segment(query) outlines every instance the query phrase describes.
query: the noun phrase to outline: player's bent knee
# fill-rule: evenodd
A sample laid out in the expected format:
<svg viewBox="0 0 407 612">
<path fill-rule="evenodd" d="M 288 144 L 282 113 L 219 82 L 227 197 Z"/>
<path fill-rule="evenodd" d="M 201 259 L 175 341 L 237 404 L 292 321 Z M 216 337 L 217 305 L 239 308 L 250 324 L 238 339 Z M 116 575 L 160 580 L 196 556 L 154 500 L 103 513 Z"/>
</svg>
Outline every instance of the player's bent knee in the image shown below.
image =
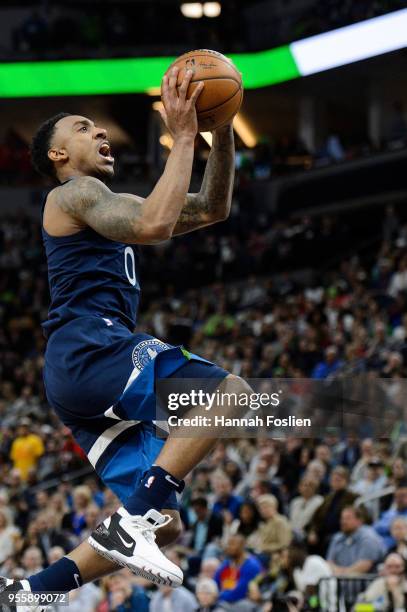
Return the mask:
<svg viewBox="0 0 407 612">
<path fill-rule="evenodd" d="M 238 394 L 250 394 L 252 390 L 250 386 L 244 379 L 239 376 L 233 374 L 229 374 L 223 382 L 223 390 L 226 392 L 232 392 Z"/>
<path fill-rule="evenodd" d="M 247 410 L 247 401 L 243 402 L 241 398 L 245 396 L 249 396 L 252 392 L 252 390 L 248 383 L 242 378 L 236 375 L 229 374 L 224 380 L 219 388 L 220 392 L 226 396 L 235 396 L 239 398 L 236 402 L 222 401 L 220 407 L 224 416 L 238 417 L 243 415 Z"/>
</svg>

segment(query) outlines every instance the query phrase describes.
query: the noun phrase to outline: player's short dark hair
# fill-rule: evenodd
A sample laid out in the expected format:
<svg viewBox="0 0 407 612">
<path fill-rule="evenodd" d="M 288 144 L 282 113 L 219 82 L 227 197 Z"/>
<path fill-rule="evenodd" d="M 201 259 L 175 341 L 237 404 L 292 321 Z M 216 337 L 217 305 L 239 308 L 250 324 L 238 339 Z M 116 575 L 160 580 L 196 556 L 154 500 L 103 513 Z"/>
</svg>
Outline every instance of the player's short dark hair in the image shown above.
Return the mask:
<svg viewBox="0 0 407 612">
<path fill-rule="evenodd" d="M 63 118 L 72 115 L 69 113 L 61 112 L 42 123 L 33 137 L 31 145 L 31 158 L 34 168 L 41 174 L 47 177 L 55 179 L 56 178 L 55 165 L 48 157 L 48 153 L 55 128 L 56 123 Z"/>
</svg>

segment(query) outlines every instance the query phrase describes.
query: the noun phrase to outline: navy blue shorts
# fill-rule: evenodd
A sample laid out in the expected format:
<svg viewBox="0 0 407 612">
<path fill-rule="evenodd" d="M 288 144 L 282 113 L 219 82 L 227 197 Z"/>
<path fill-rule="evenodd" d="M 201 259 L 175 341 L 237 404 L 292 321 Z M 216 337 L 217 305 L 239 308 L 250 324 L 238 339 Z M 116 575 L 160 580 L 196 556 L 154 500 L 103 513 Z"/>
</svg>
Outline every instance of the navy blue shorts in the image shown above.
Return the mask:
<svg viewBox="0 0 407 612">
<path fill-rule="evenodd" d="M 210 362 L 179 347 L 174 347 L 146 334 L 131 333 L 128 328 L 115 321 L 96 316 L 87 316 L 72 320 L 53 333 L 48 342 L 45 356 L 44 381 L 48 400 L 64 424 L 70 428 L 75 438 L 87 455 L 90 462 L 106 485 L 110 487 L 123 503 L 134 491 L 142 475 L 154 462 L 166 440 L 157 436 L 155 421 L 156 410 L 155 381 L 161 378 L 172 377 L 221 380 L 227 376 L 228 372 Z M 165 508 L 178 508 L 175 492 L 165 505 Z"/>
</svg>

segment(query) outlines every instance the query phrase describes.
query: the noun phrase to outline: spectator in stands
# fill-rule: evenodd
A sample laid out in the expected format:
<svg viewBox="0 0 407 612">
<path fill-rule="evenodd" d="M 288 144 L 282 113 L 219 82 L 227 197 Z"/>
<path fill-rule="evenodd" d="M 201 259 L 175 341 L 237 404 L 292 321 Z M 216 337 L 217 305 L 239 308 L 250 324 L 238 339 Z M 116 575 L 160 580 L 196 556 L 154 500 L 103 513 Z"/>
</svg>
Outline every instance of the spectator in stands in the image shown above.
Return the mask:
<svg viewBox="0 0 407 612">
<path fill-rule="evenodd" d="M 248 538 L 257 530 L 261 518 L 257 506 L 253 501 L 248 500 L 243 502 L 239 510 L 239 518 L 232 523 L 230 533 L 239 533 Z"/>
<path fill-rule="evenodd" d="M 13 524 L 9 515 L 0 509 L 0 565 L 11 555 L 15 552 L 16 541 L 19 536 L 19 531 Z"/>
<path fill-rule="evenodd" d="M 36 510 L 39 512 L 46 511 L 49 509 L 50 499 L 49 493 L 45 490 L 40 490 L 36 492 L 35 496 L 35 500 Z"/>
<path fill-rule="evenodd" d="M 212 557 L 214 558 L 207 558 L 202 561 L 199 575 L 199 579 L 203 578 L 207 578 L 214 579 L 217 571 L 221 563 L 218 558 Z"/>
<path fill-rule="evenodd" d="M 63 517 L 62 526 L 66 529 L 71 529 L 78 537 L 86 525 L 85 513 L 87 508 L 91 502 L 92 498 L 90 489 L 85 485 L 80 485 L 75 488 L 73 492 L 73 510 Z"/>
<path fill-rule="evenodd" d="M 328 444 L 318 444 L 315 449 L 314 456 L 315 459 L 322 462 L 325 465 L 326 471 L 329 471 L 332 465 L 332 451 Z"/>
<path fill-rule="evenodd" d="M 317 493 L 323 495 L 329 492 L 330 488 L 327 480 L 326 467 L 324 463 L 316 459 L 314 459 L 308 463 L 304 475 L 318 482 L 318 486 Z"/>
<path fill-rule="evenodd" d="M 308 598 L 316 595 L 318 590 L 318 584 L 321 579 L 332 576 L 332 570 L 328 562 L 318 555 L 309 555 L 305 544 L 296 543 L 290 546 L 288 550 L 289 561 L 289 565 L 292 569 L 293 579 L 295 584 L 295 588 Z"/>
<path fill-rule="evenodd" d="M 391 535 L 395 541 L 395 545 L 389 549 L 389 552 L 396 552 L 402 556 L 406 563 L 407 568 L 407 518 L 400 517 L 394 519 L 391 524 Z"/>
<path fill-rule="evenodd" d="M 102 513 L 100 507 L 96 503 L 92 502 L 86 507 L 85 514 L 85 526 L 81 533 L 81 540 L 85 540 L 96 528 L 102 520 Z"/>
<path fill-rule="evenodd" d="M 215 498 L 213 506 L 213 513 L 215 514 L 222 515 L 223 510 L 227 510 L 232 514 L 233 518 L 237 518 L 238 516 L 240 506 L 242 502 L 242 498 L 232 493 L 233 489 L 231 479 L 223 472 L 215 472 L 212 477 L 213 489 L 215 494 Z"/>
<path fill-rule="evenodd" d="M 365 476 L 351 486 L 351 490 L 363 497 L 367 496 L 368 497 L 377 493 L 378 493 L 386 487 L 387 481 L 387 477 L 384 472 L 384 466 L 382 460 L 378 457 L 372 457 L 367 465 Z M 372 517 L 377 517 L 379 512 L 379 499 L 364 502 L 364 506 L 369 512 Z"/>
<path fill-rule="evenodd" d="M 9 522 L 9 523 L 13 523 L 14 517 L 14 513 L 9 501 L 9 496 L 7 491 L 4 487 L 4 489 L 0 489 L 0 512 L 3 513 Z"/>
<path fill-rule="evenodd" d="M 397 487 L 401 483 L 405 481 L 407 482 L 407 465 L 405 461 L 404 461 L 402 457 L 396 457 L 392 463 L 391 468 L 391 472 L 390 483 Z"/>
<path fill-rule="evenodd" d="M 351 470 L 356 464 L 360 457 L 360 444 L 359 435 L 354 431 L 349 431 L 343 445 L 344 446 L 342 452 L 339 454 L 338 459 L 339 464 Z"/>
<path fill-rule="evenodd" d="M 99 486 L 96 478 L 92 477 L 88 477 L 84 482 L 85 485 L 89 487 L 92 495 L 93 501 L 99 508 L 103 507 L 105 499 L 104 500 L 104 495 Z"/>
<path fill-rule="evenodd" d="M 21 561 L 22 567 L 24 571 L 24 576 L 28 577 L 41 571 L 44 569 L 43 566 L 44 561 L 40 547 L 34 546 L 29 546 L 24 552 Z"/>
<path fill-rule="evenodd" d="M 338 371 L 343 365 L 343 361 L 338 357 L 338 349 L 334 344 L 326 348 L 325 355 L 325 360 L 317 364 L 314 369 L 312 373 L 312 378 L 317 379 L 324 379 L 332 375 Z"/>
<path fill-rule="evenodd" d="M 308 542 L 311 547 L 313 552 L 324 555 L 329 543 L 330 537 L 340 529 L 340 518 L 342 510 L 346 507 L 352 505 L 358 495 L 348 490 L 349 478 L 349 473 L 347 469 L 339 465 L 332 471 L 330 479 L 331 492 L 325 496 L 324 501 L 315 512 L 309 525 Z"/>
<path fill-rule="evenodd" d="M 200 465 L 194 470 L 190 485 L 191 497 L 197 497 L 209 494 L 211 490 L 210 477 L 210 470 L 208 466 L 204 465 Z"/>
<path fill-rule="evenodd" d="M 367 438 L 361 441 L 360 447 L 361 451 L 361 455 L 359 459 L 353 468 L 351 474 L 351 482 L 355 483 L 361 480 L 365 477 L 368 467 L 369 462 L 373 459 L 375 450 L 373 440 L 369 438 Z"/>
<path fill-rule="evenodd" d="M 230 603 L 235 603 L 245 598 L 247 594 L 249 582 L 262 572 L 262 566 L 256 557 L 245 552 L 245 537 L 239 534 L 230 536 L 225 549 L 226 560 L 220 566 L 215 575 L 215 580 L 220 591 L 219 600 Z"/>
<path fill-rule="evenodd" d="M 358 574 L 362 574 L 370 572 L 384 556 L 385 552 L 385 548 L 380 538 L 372 528 L 363 524 L 364 520 L 364 513 L 360 508 L 350 507 L 345 507 L 341 513 L 341 531 L 333 536 L 328 550 L 327 557 L 330 567 L 335 575 Z"/>
<path fill-rule="evenodd" d="M 219 593 L 218 587 L 215 581 L 211 579 L 207 578 L 201 578 L 197 583 L 195 591 L 196 597 L 200 606 L 196 610 L 196 612 L 220 612 L 222 609 L 217 604 Z"/>
<path fill-rule="evenodd" d="M 13 467 L 19 471 L 22 479 L 26 481 L 30 469 L 35 467 L 39 459 L 44 452 L 44 446 L 41 437 L 32 431 L 31 421 L 25 418 L 21 420 L 17 429 L 17 435 L 13 441 L 10 452 L 10 457 L 13 462 Z"/>
<path fill-rule="evenodd" d="M 203 555 L 205 548 L 208 544 L 215 545 L 217 540 L 221 538 L 222 534 L 223 522 L 221 514 L 211 512 L 208 507 L 208 500 L 204 497 L 196 497 L 191 500 L 191 508 L 195 511 L 196 519 L 192 526 L 192 535 L 191 546 L 198 554 Z"/>
<path fill-rule="evenodd" d="M 407 517 L 407 480 L 399 482 L 394 494 L 394 502 L 391 508 L 383 513 L 379 520 L 374 525 L 374 527 L 377 532 L 382 538 L 385 544 L 387 551 L 397 543 L 391 534 L 391 526 L 395 518 L 402 517 Z"/>
<path fill-rule="evenodd" d="M 179 612 L 196 612 L 198 603 L 194 595 L 188 590 L 182 586 L 175 589 L 168 586 L 161 586 L 157 592 L 152 596 L 149 608 L 150 612 L 161 612 L 164 610 L 169 610 Z"/>
<path fill-rule="evenodd" d="M 303 534 L 316 511 L 323 502 L 324 498 L 320 495 L 317 494 L 318 482 L 306 475 L 304 475 L 300 482 L 298 490 L 299 490 L 300 495 L 294 498 L 290 504 L 289 517 L 292 528 L 300 534 Z"/>
<path fill-rule="evenodd" d="M 359 601 L 366 603 L 371 603 L 375 608 L 384 612 L 403 611 L 407 609 L 407 584 L 405 563 L 402 557 L 396 553 L 391 553 L 386 557 L 383 568 L 383 575 L 372 582 L 364 593 L 359 596 Z"/>
<path fill-rule="evenodd" d="M 302 593 L 307 599 L 316 595 L 318 582 L 321 578 L 332 576 L 332 572 L 327 562 L 319 556 L 314 555 L 308 556 L 307 550 L 304 544 L 294 543 L 279 553 L 274 554 L 268 571 L 260 575 L 249 584 L 249 599 L 259 606 L 263 602 L 271 601 L 269 599 L 283 601 L 289 593 L 295 589 Z M 256 611 L 261 608 L 255 608 Z"/>
<path fill-rule="evenodd" d="M 107 595 L 107 599 L 98 606 L 98 612 L 108 612 L 113 609 L 116 612 L 124 612 L 129 611 L 146 612 L 153 611 L 144 589 L 133 583 L 131 574 L 125 570 L 122 570 L 106 577 L 103 582 Z"/>
<path fill-rule="evenodd" d="M 40 549 L 45 560 L 46 559 L 50 549 L 56 546 L 60 547 L 65 551 L 64 554 L 69 552 L 73 548 L 73 544 L 70 541 L 64 534 L 64 533 L 56 528 L 56 518 L 50 511 L 44 511 L 38 515 L 36 519 L 37 545 Z"/>
<path fill-rule="evenodd" d="M 401 293 L 407 291 L 407 255 L 403 256 L 398 265 L 397 271 L 392 276 L 389 287 L 388 292 L 392 297 L 397 297 Z"/>
<path fill-rule="evenodd" d="M 61 526 L 64 515 L 68 513 L 68 508 L 67 503 L 64 497 L 61 493 L 56 492 L 49 498 L 48 506 L 53 515 L 58 528 L 62 527 Z"/>
<path fill-rule="evenodd" d="M 65 552 L 63 548 L 59 546 L 54 546 L 48 551 L 47 560 L 48 564 L 50 565 L 62 558 L 65 554 Z"/>
<path fill-rule="evenodd" d="M 255 604 L 260 605 L 261 603 L 270 601 L 273 594 L 282 596 L 295 587 L 292 570 L 290 566 L 291 558 L 289 554 L 289 549 L 287 548 L 273 554 L 270 561 L 269 567 L 249 583 L 249 600 Z"/>
<path fill-rule="evenodd" d="M 149 611 L 152 612 L 162 612 L 165 610 L 170 610 L 176 612 L 195 612 L 198 606 L 197 600 L 193 594 L 183 586 L 174 589 L 167 586 L 163 586 L 152 596 Z M 166 555 L 170 560 L 180 566 L 180 558 L 173 548 L 172 550 L 166 551 Z"/>
<path fill-rule="evenodd" d="M 292 538 L 292 529 L 288 519 L 284 516 L 278 513 L 278 503 L 276 498 L 272 495 L 263 495 L 258 498 L 257 503 L 262 521 L 257 529 L 252 535 L 250 539 L 250 544 L 257 553 L 263 554 L 266 561 L 271 553 L 279 551 L 288 546 Z"/>
</svg>

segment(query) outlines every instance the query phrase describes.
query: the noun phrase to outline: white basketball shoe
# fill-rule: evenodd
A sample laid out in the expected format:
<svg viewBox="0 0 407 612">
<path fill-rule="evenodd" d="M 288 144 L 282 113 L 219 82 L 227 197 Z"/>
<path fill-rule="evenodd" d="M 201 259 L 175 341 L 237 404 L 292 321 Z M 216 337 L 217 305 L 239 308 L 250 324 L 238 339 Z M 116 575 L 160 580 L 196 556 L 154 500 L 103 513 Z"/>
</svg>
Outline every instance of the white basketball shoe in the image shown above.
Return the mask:
<svg viewBox="0 0 407 612">
<path fill-rule="evenodd" d="M 156 530 L 168 524 L 173 519 L 168 515 L 164 515 L 153 509 L 149 510 L 144 516 L 130 515 L 122 506 L 116 513 L 109 517 L 95 529 L 87 540 L 94 550 L 106 558 L 122 566 L 127 567 L 135 574 L 143 577 L 159 585 L 167 585 L 173 587 L 179 587 L 183 581 L 183 574 L 180 568 L 169 560 L 161 551 L 155 542 Z"/>
</svg>

